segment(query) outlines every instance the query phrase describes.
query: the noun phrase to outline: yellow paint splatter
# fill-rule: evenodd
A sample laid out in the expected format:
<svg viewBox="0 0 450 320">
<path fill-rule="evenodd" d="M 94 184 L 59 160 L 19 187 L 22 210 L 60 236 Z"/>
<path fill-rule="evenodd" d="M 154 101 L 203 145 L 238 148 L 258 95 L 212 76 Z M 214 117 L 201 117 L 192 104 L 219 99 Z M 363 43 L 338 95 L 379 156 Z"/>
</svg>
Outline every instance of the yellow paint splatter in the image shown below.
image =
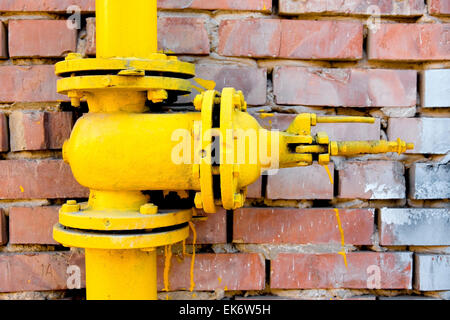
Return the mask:
<svg viewBox="0 0 450 320">
<path fill-rule="evenodd" d="M 216 87 L 216 83 L 214 81 L 210 80 L 203 79 L 199 78 L 195 78 L 194 81 L 202 87 L 205 89 L 201 91 L 208 90 L 212 90 Z"/>
<path fill-rule="evenodd" d="M 21 192 L 23 193 L 24 192 L 24 188 L 20 185 L 19 187 Z"/>
<path fill-rule="evenodd" d="M 341 243 L 342 251 L 339 252 L 339 254 L 343 256 L 346 268 L 348 268 L 348 266 L 345 249 L 345 242 L 344 233 L 341 222 L 340 218 L 339 211 L 336 207 L 334 210 L 336 214 L 336 217 L 341 237 Z M 333 185 L 334 183 L 331 173 L 329 169 L 328 165 L 324 165 L 325 170 L 326 170 L 331 184 Z"/>
<path fill-rule="evenodd" d="M 190 289 L 191 293 L 193 291 L 195 286 L 194 277 L 194 273 L 195 255 L 195 247 L 197 236 L 197 235 L 194 224 L 190 221 L 189 220 L 189 225 L 192 230 L 193 234 L 193 243 L 192 241 L 193 247 L 193 251 L 191 259 L 190 274 Z"/>
<path fill-rule="evenodd" d="M 226 285 L 224 288 L 224 291 L 228 291 L 228 287 Z"/>
<path fill-rule="evenodd" d="M 183 259 L 186 254 L 186 240 L 183 240 L 182 243 L 182 251 Z"/>
<path fill-rule="evenodd" d="M 274 114 L 272 113 L 260 113 L 259 115 L 261 119 L 264 119 L 270 117 L 274 117 Z"/>
<path fill-rule="evenodd" d="M 219 285 L 222 281 L 222 278 L 220 277 L 218 277 Z"/>
<path fill-rule="evenodd" d="M 163 292 L 164 291 L 169 291 L 169 285 L 170 287 L 169 281 L 169 277 L 170 267 L 172 255 L 171 245 L 166 245 L 164 248 L 165 259 L 164 272 L 163 278 L 164 284 Z"/>
<path fill-rule="evenodd" d="M 197 296 L 194 292 L 192 295 L 192 298 L 196 298 Z"/>
</svg>

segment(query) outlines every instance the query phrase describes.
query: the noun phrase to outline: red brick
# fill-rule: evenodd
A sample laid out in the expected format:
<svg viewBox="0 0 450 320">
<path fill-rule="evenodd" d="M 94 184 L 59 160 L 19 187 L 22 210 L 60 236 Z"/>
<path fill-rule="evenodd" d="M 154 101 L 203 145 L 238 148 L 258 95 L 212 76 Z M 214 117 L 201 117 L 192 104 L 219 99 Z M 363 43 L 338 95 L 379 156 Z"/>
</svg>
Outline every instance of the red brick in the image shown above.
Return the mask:
<svg viewBox="0 0 450 320">
<path fill-rule="evenodd" d="M 221 22 L 219 29 L 219 54 L 227 56 L 258 57 L 275 57 L 309 59 L 322 59 L 353 60 L 362 58 L 362 51 L 363 31 L 362 24 L 358 22 L 328 21 L 313 21 L 262 19 L 242 19 L 240 20 L 226 20 Z"/>
<path fill-rule="evenodd" d="M 7 119 L 4 113 L 0 113 L 0 152 L 8 151 L 9 145 L 9 141 L 8 128 Z"/>
<path fill-rule="evenodd" d="M 299 59 L 355 60 L 362 59 L 363 43 L 363 25 L 359 22 L 336 21 L 286 20 L 281 20 L 281 43 L 279 57 L 284 58 Z"/>
<path fill-rule="evenodd" d="M 376 118 L 374 124 L 354 123 L 339 124 L 333 123 L 319 123 L 311 128 L 311 132 L 314 136 L 318 132 L 326 132 L 332 141 L 364 140 L 376 140 L 380 139 L 380 119 Z M 286 114 L 274 113 L 273 116 L 263 116 L 262 118 L 258 112 L 255 116 L 259 123 L 266 129 L 274 129 L 282 131 L 286 130 L 297 115 L 295 114 Z"/>
<path fill-rule="evenodd" d="M 268 179 L 266 191 L 266 198 L 271 199 L 333 199 L 333 185 L 324 166 L 314 163 L 313 165 L 306 167 L 298 167 L 281 169 L 274 175 L 268 175 Z M 334 178 L 334 166 L 331 162 L 328 166 L 333 180 Z"/>
<path fill-rule="evenodd" d="M 18 111 L 13 111 L 9 117 L 10 133 L 10 139 L 11 151 L 34 150 L 41 150 L 46 149 L 47 143 L 46 144 L 45 123 L 45 113 L 37 111 L 28 112 Z"/>
<path fill-rule="evenodd" d="M 375 266 L 379 267 L 380 273 L 379 282 L 379 289 L 411 289 L 412 273 L 412 253 L 406 252 L 398 252 L 394 253 L 386 252 L 351 252 L 346 254 L 348 268 L 346 268 L 342 255 L 336 253 L 316 254 L 288 253 L 280 253 L 275 260 L 271 260 L 271 273 L 270 286 L 274 289 L 286 289 L 347 288 L 358 289 L 371 288 L 373 285 L 372 279 L 374 272 L 368 267 Z"/>
<path fill-rule="evenodd" d="M 241 243 L 262 244 L 341 244 L 341 236 L 335 210 L 327 208 L 315 209 L 271 208 L 243 208 L 234 211 L 233 236 L 233 242 Z M 373 244 L 372 237 L 374 230 L 374 209 L 339 209 L 339 215 L 346 245 L 347 244 L 360 245 L 369 245 Z"/>
<path fill-rule="evenodd" d="M 205 26 L 205 19 L 200 18 L 178 17 L 166 17 L 158 20 L 158 47 L 163 51 L 167 53 L 199 54 L 209 54 L 210 49 L 208 33 Z"/>
<path fill-rule="evenodd" d="M 192 79 L 193 91 L 189 96 L 179 98 L 180 103 L 187 103 L 192 102 L 196 95 L 201 91 L 214 88 L 216 90 L 220 91 L 226 87 L 233 87 L 243 91 L 246 100 L 249 105 L 264 105 L 266 102 L 267 92 L 267 70 L 263 68 L 221 65 L 217 64 L 209 64 L 207 65 L 196 65 L 196 78 Z"/>
<path fill-rule="evenodd" d="M 56 77 L 53 65 L 45 65 L 23 66 L 12 65 L 10 66 L 0 66 L 0 102 L 40 102 L 63 101 L 67 101 L 68 97 L 56 93 L 56 85 L 57 77 Z"/>
<path fill-rule="evenodd" d="M 0 199 L 32 199 L 55 198 L 84 198 L 88 197 L 88 190 L 77 183 L 73 177 L 70 167 L 61 160 L 2 160 L 0 163 Z"/>
<path fill-rule="evenodd" d="M 210 50 L 209 38 L 205 23 L 205 19 L 200 18 L 182 17 L 160 17 L 158 20 L 158 46 L 160 50 L 166 53 L 183 54 L 197 54 L 201 55 L 205 54 L 209 54 Z M 85 52 L 88 55 L 96 55 L 96 42 L 95 35 L 96 31 L 95 18 L 87 18 L 87 42 Z"/>
<path fill-rule="evenodd" d="M 206 217 L 201 220 L 192 220 L 196 231 L 196 244 L 214 244 L 227 243 L 227 236 L 226 229 L 227 231 L 226 216 L 226 210 L 220 207 L 217 207 L 217 212 L 212 214 L 201 213 Z M 186 244 L 192 244 L 193 240 L 193 234 L 191 230 L 189 236 L 186 240 Z"/>
<path fill-rule="evenodd" d="M 9 23 L 9 49 L 10 57 L 14 58 L 23 57 L 59 57 L 64 55 L 69 52 L 75 52 L 77 43 L 77 30 L 68 28 L 66 20 L 11 20 Z"/>
<path fill-rule="evenodd" d="M 72 252 L 55 252 L 49 253 L 46 252 L 42 253 L 8 254 L 0 255 L 0 292 L 40 291 L 55 290 L 63 290 L 67 289 L 67 280 L 70 275 L 67 271 L 68 267 L 72 265 L 78 266 L 81 271 L 81 286 L 85 288 L 84 255 L 77 254 Z"/>
<path fill-rule="evenodd" d="M 6 244 L 8 241 L 7 228 L 6 217 L 2 209 L 0 209 L 0 246 Z"/>
<path fill-rule="evenodd" d="M 6 59 L 8 58 L 7 41 L 7 35 L 5 26 L 2 21 L 1 23 L 0 21 L 0 59 Z"/>
<path fill-rule="evenodd" d="M 247 197 L 248 199 L 255 198 L 261 198 L 262 196 L 262 177 L 259 177 L 257 181 L 247 187 Z"/>
<path fill-rule="evenodd" d="M 414 150 L 408 150 L 407 153 L 438 154 L 447 154 L 450 150 L 450 141 L 448 138 L 450 131 L 450 118 L 389 118 L 387 134 L 390 140 L 394 140 L 398 138 L 414 144 Z"/>
<path fill-rule="evenodd" d="M 330 14 L 345 15 L 349 14 L 356 15 L 370 15 L 375 12 L 371 9 L 376 7 L 379 11 L 380 15 L 385 16 L 418 16 L 423 14 L 425 10 L 424 1 L 422 0 L 407 0 L 403 1 L 387 0 L 354 0 L 350 1 L 332 0 L 310 0 L 306 1 L 288 0 L 280 0 L 280 6 L 279 10 L 281 14 L 297 15 L 298 14 L 318 14 L 325 13 Z"/>
<path fill-rule="evenodd" d="M 375 199 L 400 199 L 405 198 L 405 188 L 404 167 L 402 163 L 393 161 L 347 161 L 339 172 L 339 198 L 346 198 Z"/>
<path fill-rule="evenodd" d="M 73 116 L 73 112 L 46 112 L 46 127 L 47 149 L 61 149 L 65 140 L 69 139 L 74 122 Z"/>
<path fill-rule="evenodd" d="M 428 0 L 429 12 L 430 14 L 435 15 L 450 15 L 450 1 L 446 0 Z"/>
<path fill-rule="evenodd" d="M 0 11 L 9 12 L 54 12 L 63 13 L 67 12 L 67 8 L 73 5 L 79 6 L 82 12 L 95 12 L 95 0 L 42 0 L 38 1 L 20 0 L 2 0 L 0 3 Z"/>
<path fill-rule="evenodd" d="M 219 54 L 227 56 L 260 57 L 277 57 L 279 53 L 281 41 L 281 24 L 280 20 L 272 19 L 242 19 L 240 20 L 226 20 L 222 21 L 219 27 L 219 45 L 218 50 Z"/>
<path fill-rule="evenodd" d="M 265 263 L 262 257 L 258 254 L 247 254 L 238 253 L 234 254 L 196 254 L 194 265 L 194 281 L 195 285 L 194 290 L 199 291 L 213 291 L 217 289 L 234 290 L 262 290 L 265 286 Z M 190 281 L 191 255 L 186 255 L 185 257 L 173 256 L 171 260 L 169 275 L 169 290 L 190 290 Z M 164 290 L 164 256 L 160 256 L 158 260 L 158 291 Z"/>
<path fill-rule="evenodd" d="M 450 60 L 450 24 L 393 24 L 385 23 L 379 25 L 379 29 L 370 31 L 368 37 L 368 56 L 369 60 L 384 60 L 407 61 Z"/>
<path fill-rule="evenodd" d="M 216 10 L 241 10 L 264 11 L 270 11 L 272 8 L 272 0 L 248 0 L 244 1 L 240 0 L 158 0 L 158 8 L 165 9 L 184 9 L 188 8 L 193 9 Z M 0 11 L 11 12 L 40 12 L 38 11 L 64 13 L 70 5 L 78 5 L 82 11 L 91 13 L 95 11 L 95 0 L 42 0 L 38 1 L 20 0 L 3 0 L 0 3 Z"/>
<path fill-rule="evenodd" d="M 59 244 L 53 239 L 52 232 L 53 227 L 58 221 L 59 206 L 49 206 L 45 207 L 11 207 L 9 215 L 9 224 L 10 244 Z"/>
<path fill-rule="evenodd" d="M 263 11 L 270 11 L 272 8 L 272 0 L 248 0 L 244 1 L 240 0 L 158 0 L 158 7 L 166 9 L 184 9 L 188 8 L 193 9 L 216 10 L 240 10 Z"/>
<path fill-rule="evenodd" d="M 284 66 L 286 67 L 275 67 L 273 79 L 276 103 L 291 105 L 360 107 L 408 107 L 416 105 L 417 82 L 417 72 L 413 70 L 362 69 L 331 69 Z"/>
</svg>

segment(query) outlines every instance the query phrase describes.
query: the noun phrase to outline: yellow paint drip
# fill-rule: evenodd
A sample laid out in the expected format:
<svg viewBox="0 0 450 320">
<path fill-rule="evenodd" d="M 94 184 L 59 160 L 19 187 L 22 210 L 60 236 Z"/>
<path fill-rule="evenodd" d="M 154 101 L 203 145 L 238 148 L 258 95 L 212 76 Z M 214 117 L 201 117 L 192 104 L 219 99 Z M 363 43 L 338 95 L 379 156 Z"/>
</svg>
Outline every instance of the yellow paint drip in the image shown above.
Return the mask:
<svg viewBox="0 0 450 320">
<path fill-rule="evenodd" d="M 186 240 L 183 240 L 182 243 L 182 251 L 183 259 L 186 253 Z"/>
<path fill-rule="evenodd" d="M 338 253 L 341 254 L 343 257 L 346 268 L 348 268 L 347 259 L 346 260 L 345 243 L 344 234 L 339 214 L 339 210 L 336 208 L 335 207 L 336 216 L 338 224 L 338 226 L 341 236 L 341 241 L 342 251 Z"/>
<path fill-rule="evenodd" d="M 21 192 L 23 193 L 24 192 L 24 188 L 20 185 L 19 187 Z"/>
<path fill-rule="evenodd" d="M 324 167 L 328 175 L 331 185 L 335 184 L 334 183 L 330 170 L 328 166 L 329 165 L 324 165 Z"/>
<path fill-rule="evenodd" d="M 164 287 L 163 291 L 169 291 L 169 275 L 171 262 L 172 254 L 171 245 L 168 245 L 164 247 L 165 258 L 164 275 L 164 279 L 163 277 L 164 283 Z"/>
<path fill-rule="evenodd" d="M 337 222 L 341 237 L 341 241 L 342 251 L 339 252 L 339 254 L 343 256 L 346 268 L 348 268 L 348 266 L 345 249 L 345 243 L 344 232 L 342 227 L 340 218 L 339 211 L 336 207 L 334 210 L 336 214 Z M 325 170 L 326 170 L 331 184 L 333 185 L 334 183 L 331 173 L 329 169 L 328 165 L 324 165 Z"/>
<path fill-rule="evenodd" d="M 190 275 L 190 289 L 191 293 L 193 291 L 195 286 L 194 279 L 194 272 L 195 254 L 195 247 L 197 236 L 194 224 L 190 221 L 189 220 L 189 225 L 192 230 L 193 234 L 193 251 L 191 260 Z"/>
</svg>

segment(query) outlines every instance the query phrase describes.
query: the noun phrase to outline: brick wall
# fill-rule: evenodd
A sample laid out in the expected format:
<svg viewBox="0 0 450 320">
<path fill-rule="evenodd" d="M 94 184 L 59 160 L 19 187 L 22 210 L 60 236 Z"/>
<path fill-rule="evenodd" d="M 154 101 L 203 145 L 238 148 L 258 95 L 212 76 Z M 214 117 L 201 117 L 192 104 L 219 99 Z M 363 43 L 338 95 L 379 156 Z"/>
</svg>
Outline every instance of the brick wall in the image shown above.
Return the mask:
<svg viewBox="0 0 450 320">
<path fill-rule="evenodd" d="M 161 291 L 159 298 L 214 299 L 228 297 L 239 299 L 251 296 L 282 297 L 296 299 L 391 299 L 398 297 L 413 299 L 450 299 L 450 204 L 450 157 L 450 0 L 360 0 L 354 1 L 326 0 L 159 0 L 159 49 L 196 64 L 198 77 L 214 81 L 218 89 L 232 85 L 244 91 L 252 113 L 264 127 L 284 130 L 297 113 L 304 112 L 332 115 L 370 115 L 377 118 L 376 124 L 322 124 L 314 129 L 327 131 L 334 140 L 404 139 L 415 144 L 415 149 L 402 156 L 393 154 L 334 159 L 330 167 L 333 184 L 322 166 L 288 169 L 260 179 L 250 187 L 246 207 L 233 213 L 224 211 L 195 222 L 197 233 L 193 291 L 189 290 L 192 235 L 187 243 L 187 253 L 183 259 L 181 245 L 174 245 L 169 277 L 169 292 Z M 57 94 L 53 65 L 72 50 L 87 56 L 95 56 L 95 17 L 93 0 L 12 0 L 0 2 L 0 299 L 31 298 L 83 298 L 84 290 L 68 290 L 68 266 L 75 265 L 80 268 L 84 287 L 84 251 L 58 246 L 51 237 L 51 229 L 57 218 L 58 207 L 67 199 L 85 199 L 89 193 L 73 179 L 70 169 L 61 159 L 61 148 L 80 112 L 70 107 L 66 97 Z M 81 30 L 70 30 L 65 22 L 71 14 L 65 11 L 71 5 L 79 5 L 82 14 Z M 163 290 L 164 250 L 159 250 L 159 289 Z M 272 113 L 273 117 L 258 117 L 261 110 Z M 184 97 L 179 103 L 188 104 L 189 100 Z"/>
</svg>

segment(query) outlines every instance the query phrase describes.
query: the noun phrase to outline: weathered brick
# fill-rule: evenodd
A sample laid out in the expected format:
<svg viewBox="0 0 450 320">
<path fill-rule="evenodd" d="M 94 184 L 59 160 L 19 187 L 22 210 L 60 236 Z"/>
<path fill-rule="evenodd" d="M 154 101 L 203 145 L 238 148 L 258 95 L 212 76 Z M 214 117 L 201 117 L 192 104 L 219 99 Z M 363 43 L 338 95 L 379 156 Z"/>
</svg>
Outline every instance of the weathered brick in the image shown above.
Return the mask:
<svg viewBox="0 0 450 320">
<path fill-rule="evenodd" d="M 8 242 L 7 227 L 6 217 L 2 209 L 0 209 L 0 246 L 5 244 Z"/>
<path fill-rule="evenodd" d="M 217 207 L 217 212 L 210 214 L 203 213 L 205 218 L 198 220 L 192 220 L 196 231 L 196 244 L 214 244 L 227 243 L 227 235 L 226 210 L 220 207 Z M 192 244 L 193 240 L 193 234 L 191 231 L 186 241 L 187 244 Z"/>
<path fill-rule="evenodd" d="M 427 70 L 422 72 L 421 77 L 421 100 L 422 107 L 426 108 L 445 107 L 450 107 L 450 69 L 438 69 L 434 70 Z"/>
<path fill-rule="evenodd" d="M 387 134 L 390 140 L 400 138 L 415 145 L 413 150 L 408 150 L 407 153 L 436 154 L 447 154 L 450 150 L 450 141 L 448 138 L 450 135 L 450 118 L 389 118 Z"/>
<path fill-rule="evenodd" d="M 222 55 L 229 56 L 258 57 L 277 57 L 279 53 L 281 41 L 281 25 L 280 20 L 272 19 L 241 19 L 239 20 L 227 20 L 221 21 L 219 28 L 219 42 L 218 53 Z"/>
<path fill-rule="evenodd" d="M 8 151 L 9 147 L 9 143 L 8 126 L 6 115 L 4 113 L 0 113 L 0 152 Z"/>
<path fill-rule="evenodd" d="M 192 9 L 215 10 L 241 10 L 262 11 L 266 12 L 271 11 L 272 7 L 272 0 L 248 0 L 244 1 L 240 0 L 158 0 L 158 8 L 171 9 L 184 9 L 188 8 Z"/>
<path fill-rule="evenodd" d="M 358 123 L 348 123 L 344 124 L 328 123 L 319 123 L 311 128 L 311 132 L 314 136 L 318 132 L 326 132 L 332 141 L 364 140 L 376 140 L 380 139 L 380 119 L 376 118 L 374 124 Z M 267 129 L 285 131 L 297 115 L 295 114 L 286 114 L 274 113 L 269 116 L 267 114 L 262 116 L 258 113 L 254 115 L 260 124 L 262 126 Z"/>
<path fill-rule="evenodd" d="M 217 289 L 230 290 L 262 290 L 265 286 L 265 263 L 263 258 L 258 254 L 249 254 L 238 253 L 234 254 L 196 254 L 194 266 L 194 291 L 212 291 Z M 169 275 L 169 291 L 180 290 L 189 290 L 191 285 L 190 271 L 191 267 L 191 254 L 184 257 L 173 256 L 171 260 Z M 158 260 L 158 291 L 164 290 L 164 257 L 160 256 Z"/>
<path fill-rule="evenodd" d="M 310 0 L 306 1 L 288 0 L 280 0 L 280 6 L 279 10 L 281 14 L 291 15 L 306 14 L 319 14 L 323 13 L 341 15 L 372 15 L 379 11 L 380 16 L 420 16 L 425 12 L 424 0 L 406 0 L 402 1 L 390 0 L 357 0 L 351 1 L 329 0 Z"/>
<path fill-rule="evenodd" d="M 70 167 L 61 160 L 2 160 L 0 163 L 0 199 L 32 199 L 55 198 L 83 198 L 88 197 L 88 189 L 81 186 L 77 183 L 73 177 Z"/>
<path fill-rule="evenodd" d="M 450 2 L 447 0 L 428 0 L 429 13 L 432 15 L 450 15 Z"/>
<path fill-rule="evenodd" d="M 346 269 L 343 256 L 337 253 L 317 254 L 289 253 L 280 253 L 275 260 L 271 260 L 271 271 L 270 286 L 274 289 L 309 289 L 322 288 L 326 289 L 333 288 L 372 288 L 376 285 L 384 289 L 410 289 L 412 276 L 412 253 L 406 252 L 399 252 L 393 253 L 383 252 L 351 252 L 346 254 L 348 266 Z M 376 267 L 379 267 L 379 285 L 372 281 L 372 277 L 377 273 L 372 270 L 377 270 Z"/>
<path fill-rule="evenodd" d="M 259 57 L 275 57 L 309 59 L 355 60 L 362 58 L 362 49 L 363 33 L 362 24 L 358 22 L 335 21 L 289 20 L 261 19 L 251 18 L 253 19 L 227 20 L 222 21 L 219 28 L 219 53 L 226 56 Z"/>
<path fill-rule="evenodd" d="M 214 65 L 210 64 L 208 65 L 196 65 L 196 78 L 192 79 L 193 91 L 189 96 L 179 98 L 180 102 L 185 103 L 192 102 L 196 95 L 200 92 L 213 89 L 220 91 L 226 87 L 234 87 L 243 92 L 248 105 L 262 105 L 266 103 L 267 75 L 267 70 L 263 68 L 245 67 L 220 65 L 216 64 Z"/>
<path fill-rule="evenodd" d="M 406 245 L 429 246 L 439 246 L 450 245 L 450 235 L 448 231 L 450 228 L 450 209 L 420 208 L 382 208 L 379 217 L 379 222 L 380 244 L 393 246 Z"/>
<path fill-rule="evenodd" d="M 0 59 L 6 59 L 8 58 L 7 41 L 7 37 L 6 28 L 4 24 L 0 20 Z"/>
<path fill-rule="evenodd" d="M 0 66 L 0 102 L 40 102 L 63 101 L 67 101 L 68 97 L 56 93 L 56 85 L 57 77 L 56 77 L 53 65 L 45 65 L 23 66 L 12 65 L 10 66 Z"/>
<path fill-rule="evenodd" d="M 310 68 L 291 66 L 275 67 L 273 79 L 275 99 L 277 104 L 318 106 L 369 107 L 408 107 L 416 105 L 417 80 L 417 72 L 413 70 L 362 69 L 334 69 Z"/>
<path fill-rule="evenodd" d="M 414 288 L 421 291 L 425 291 L 450 290 L 450 255 L 442 255 L 420 254 L 415 254 L 415 279 Z"/>
<path fill-rule="evenodd" d="M 417 24 L 383 23 L 375 30 L 369 30 L 368 39 L 368 60 L 375 60 L 415 61 L 443 60 L 450 60 L 450 43 L 449 38 L 450 28 L 450 24 Z"/>
<path fill-rule="evenodd" d="M 339 171 L 339 198 L 378 199 L 400 199 L 405 198 L 405 188 L 404 167 L 402 163 L 393 161 L 349 161 L 344 164 L 343 168 Z"/>
<path fill-rule="evenodd" d="M 58 221 L 59 206 L 49 206 L 45 207 L 11 207 L 9 215 L 9 224 L 10 244 L 59 244 L 53 239 L 52 232 L 53 227 Z"/>
<path fill-rule="evenodd" d="M 165 52 L 170 53 L 197 54 L 209 54 L 210 49 L 208 33 L 205 26 L 205 20 L 201 18 L 179 17 L 166 17 L 158 20 L 158 47 Z"/>
<path fill-rule="evenodd" d="M 41 252 L 37 253 L 13 254 L 6 254 L 0 255 L 0 292 L 40 291 L 55 290 L 63 290 L 67 289 L 67 281 L 70 276 L 70 272 L 68 273 L 68 266 L 79 266 L 81 273 L 81 287 L 85 287 L 84 255 L 71 252 Z"/>
<path fill-rule="evenodd" d="M 409 182 L 410 189 L 409 196 L 414 199 L 450 199 L 450 163 L 444 164 L 415 163 L 411 168 L 409 172 L 410 175 Z"/>
<path fill-rule="evenodd" d="M 45 113 L 37 111 L 13 111 L 9 117 L 10 133 L 10 141 L 11 151 L 34 150 L 41 150 L 46 149 L 47 143 L 46 144 L 45 121 Z"/>
<path fill-rule="evenodd" d="M 272 0 L 248 0 L 244 1 L 240 0 L 158 0 L 158 8 L 165 9 L 192 9 L 215 10 L 245 10 L 269 12 L 272 8 Z M 38 1 L 20 0 L 3 0 L 0 4 L 0 11 L 11 12 L 55 12 L 62 13 L 66 12 L 68 7 L 74 5 L 78 6 L 81 10 L 83 12 L 91 13 L 95 11 L 95 0 L 42 0 Z"/>
<path fill-rule="evenodd" d="M 210 50 L 209 38 L 205 24 L 206 20 L 202 18 L 182 17 L 160 17 L 158 20 L 158 49 L 166 53 L 183 54 L 197 54 L 201 55 L 205 54 L 209 54 Z M 85 54 L 90 55 L 96 55 L 96 29 L 95 18 L 88 18 L 86 27 L 87 33 Z"/>
<path fill-rule="evenodd" d="M 268 175 L 266 194 L 267 199 L 333 199 L 333 185 L 324 166 L 314 163 L 316 164 L 306 167 L 285 168 L 277 171 L 277 173 L 273 175 Z M 334 166 L 331 162 L 328 166 L 333 180 L 334 174 Z"/>
<path fill-rule="evenodd" d="M 47 149 L 61 149 L 65 140 L 69 139 L 74 122 L 73 116 L 73 112 L 46 112 L 46 133 Z"/>
<path fill-rule="evenodd" d="M 75 52 L 77 43 L 77 30 L 68 28 L 66 20 L 11 20 L 9 23 L 9 49 L 10 57 L 14 58 L 25 57 L 59 57 L 69 52 Z"/>
<path fill-rule="evenodd" d="M 79 7 L 83 12 L 95 12 L 95 0 L 42 0 L 38 1 L 20 0 L 2 0 L 0 3 L 0 11 L 7 12 L 52 12 L 65 13 L 70 6 L 75 5 Z"/>
<path fill-rule="evenodd" d="M 259 177 L 257 181 L 247 187 L 247 198 L 261 198 L 262 196 L 262 177 Z"/>
<path fill-rule="evenodd" d="M 275 208 L 244 208 L 234 211 L 233 236 L 233 242 L 241 243 L 262 244 L 341 244 L 341 235 L 337 219 L 335 210 L 327 208 L 313 209 Z M 360 245 L 368 245 L 372 244 L 372 237 L 374 229 L 374 209 L 339 209 L 339 215 L 346 245 L 347 244 Z"/>
<path fill-rule="evenodd" d="M 338 60 L 355 60 L 362 59 L 363 43 L 363 25 L 359 22 L 337 21 L 285 20 L 281 20 L 281 41 L 279 57 L 283 58 L 298 59 L 315 59 Z"/>
</svg>

